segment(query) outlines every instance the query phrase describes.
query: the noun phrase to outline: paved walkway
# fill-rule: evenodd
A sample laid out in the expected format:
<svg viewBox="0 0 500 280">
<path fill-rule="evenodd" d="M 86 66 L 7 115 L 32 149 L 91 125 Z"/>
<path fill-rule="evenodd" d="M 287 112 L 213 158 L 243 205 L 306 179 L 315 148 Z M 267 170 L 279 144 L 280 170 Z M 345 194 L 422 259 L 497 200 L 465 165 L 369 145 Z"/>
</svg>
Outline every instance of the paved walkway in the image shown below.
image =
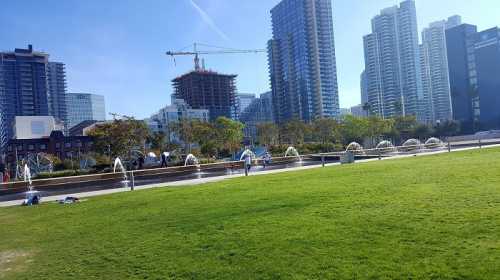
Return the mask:
<svg viewBox="0 0 500 280">
<path fill-rule="evenodd" d="M 198 185 L 213 182 L 217 182 L 233 178 L 244 177 L 244 174 L 235 174 L 233 175 L 228 175 L 215 177 L 187 180 L 135 187 L 135 190 L 142 190 L 166 187 L 184 187 Z M 115 189 L 103 190 L 79 193 L 45 197 L 41 198 L 44 203 L 58 201 L 70 196 L 77 197 L 81 199 L 92 197 L 131 191 L 129 188 L 121 188 L 119 189 Z M 320 168 L 323 166 L 321 165 L 315 165 L 291 168 L 262 171 L 248 174 L 250 176 L 260 176 L 264 175 L 298 171 Z M 402 155 L 384 158 L 381 160 L 390 160 L 399 159 L 418 156 L 419 157 L 445 153 L 449 152 L 446 150 L 414 154 Z M 14 201 L 0 202 L 0 207 L 7 207 L 21 205 L 23 201 L 21 200 L 12 200 Z M 379 161 L 379 159 L 368 159 L 364 160 L 360 160 L 356 161 L 356 164 L 366 163 L 368 162 Z M 452 152 L 480 149 L 479 147 L 471 147 L 467 148 L 452 150 Z M 484 149 L 500 147 L 500 145 L 490 145 L 482 148 Z M 340 165 L 340 163 L 333 163 L 327 164 L 324 166 L 333 166 Z"/>
</svg>

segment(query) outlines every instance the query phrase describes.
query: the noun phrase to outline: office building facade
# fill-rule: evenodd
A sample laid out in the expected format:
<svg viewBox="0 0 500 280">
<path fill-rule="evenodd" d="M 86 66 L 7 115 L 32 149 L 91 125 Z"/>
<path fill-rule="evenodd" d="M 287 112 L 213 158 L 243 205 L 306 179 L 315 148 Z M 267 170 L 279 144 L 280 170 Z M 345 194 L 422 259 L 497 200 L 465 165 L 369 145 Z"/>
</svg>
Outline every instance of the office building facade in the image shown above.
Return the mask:
<svg viewBox="0 0 500 280">
<path fill-rule="evenodd" d="M 268 44 L 268 55 L 270 78 L 273 99 L 274 117 L 279 124 L 292 119 L 298 119 L 310 122 L 316 118 L 339 116 L 338 88 L 331 0 L 283 0 L 271 10 L 273 37 Z"/>
<path fill-rule="evenodd" d="M 415 2 L 411 0 L 407 0 L 400 3 L 400 5 L 384 9 L 379 15 L 372 19 L 372 33 L 364 37 L 365 69 L 367 84 L 368 97 L 371 113 L 386 118 L 398 116 L 415 115 L 420 121 L 423 115 L 421 105 L 423 98 L 421 75 L 421 63 Z"/>
<path fill-rule="evenodd" d="M 171 104 L 161 109 L 145 121 L 151 131 L 159 133 L 161 132 L 168 136 L 169 140 L 172 142 L 180 142 L 174 131 L 172 127 L 173 124 L 176 124 L 183 120 L 197 120 L 202 122 L 206 122 L 210 121 L 210 114 L 209 110 L 205 109 L 194 109 L 190 106 L 182 99 L 177 99 L 173 98 Z"/>
<path fill-rule="evenodd" d="M 480 128 L 484 130 L 489 129 L 500 129 L 500 29 L 496 27 L 475 34 L 475 56 L 477 80 L 477 91 L 479 106 L 479 118 Z"/>
<path fill-rule="evenodd" d="M 105 104 L 105 100 L 104 96 L 100 95 L 93 94 L 87 93 L 68 93 L 68 112 L 69 128 L 70 128 L 84 121 L 94 120 L 95 121 L 104 121 L 106 118 Z"/>
<path fill-rule="evenodd" d="M 446 30 L 446 38 L 448 65 L 449 70 L 450 88 L 452 103 L 453 119 L 460 122 L 463 130 L 471 132 L 475 130 L 475 125 L 479 120 L 479 105 L 477 91 L 477 75 L 475 57 L 475 43 L 477 31 L 477 27 L 469 24 L 463 24 Z"/>
<path fill-rule="evenodd" d="M 246 138 L 250 138 L 255 140 L 257 136 L 257 125 L 264 123 L 270 123 L 274 122 L 273 111 L 273 105 L 272 92 L 262 93 L 259 98 L 255 98 L 249 106 L 244 110 L 240 116 L 240 121 L 245 124 L 244 133 Z"/>
<path fill-rule="evenodd" d="M 28 45 L 28 49 L 16 49 L 12 52 L 4 52 L 0 53 L 0 151 L 13 136 L 13 123 L 16 116 L 49 116 L 49 92 L 47 80 L 47 76 L 48 54 L 33 51 L 32 45 Z"/>
<path fill-rule="evenodd" d="M 238 93 L 236 97 L 236 99 L 238 115 L 240 117 L 242 112 L 244 112 L 247 107 L 256 99 L 256 95 L 255 94 L 245 93 Z"/>
<path fill-rule="evenodd" d="M 447 54 L 446 37 L 445 33 L 446 29 L 459 25 L 461 20 L 459 16 L 454 16 L 445 21 L 440 21 L 432 23 L 422 31 L 421 60 L 422 74 L 422 84 L 424 99 L 422 103 L 424 121 L 430 124 L 435 124 L 451 120 L 453 119 L 453 115 L 451 95 Z"/>
</svg>

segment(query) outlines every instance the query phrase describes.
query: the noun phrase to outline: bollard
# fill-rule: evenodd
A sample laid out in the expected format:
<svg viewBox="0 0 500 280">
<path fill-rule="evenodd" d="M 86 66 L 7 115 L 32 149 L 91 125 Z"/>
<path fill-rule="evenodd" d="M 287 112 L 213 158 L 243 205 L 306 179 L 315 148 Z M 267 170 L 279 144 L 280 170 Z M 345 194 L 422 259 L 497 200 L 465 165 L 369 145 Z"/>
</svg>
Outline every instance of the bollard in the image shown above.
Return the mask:
<svg viewBox="0 0 500 280">
<path fill-rule="evenodd" d="M 482 147 L 482 143 L 480 138 L 479 140 L 479 147 L 481 150 Z"/>
<path fill-rule="evenodd" d="M 451 152 L 451 144 L 448 140 L 448 152 Z"/>
<path fill-rule="evenodd" d="M 322 167 L 325 167 L 325 157 L 323 154 L 321 158 L 322 162 Z"/>
<path fill-rule="evenodd" d="M 245 176 L 248 176 L 248 166 L 246 161 L 244 161 Z"/>
<path fill-rule="evenodd" d="M 379 148 L 378 150 L 378 159 L 381 160 L 382 160 L 381 152 Z"/>
</svg>

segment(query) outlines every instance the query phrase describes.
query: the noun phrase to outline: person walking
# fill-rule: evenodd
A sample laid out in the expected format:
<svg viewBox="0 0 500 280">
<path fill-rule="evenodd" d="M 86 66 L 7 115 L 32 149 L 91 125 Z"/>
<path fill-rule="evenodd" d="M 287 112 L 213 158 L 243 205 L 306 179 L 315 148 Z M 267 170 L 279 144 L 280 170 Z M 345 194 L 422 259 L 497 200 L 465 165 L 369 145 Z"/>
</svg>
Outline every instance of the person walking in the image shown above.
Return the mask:
<svg viewBox="0 0 500 280">
<path fill-rule="evenodd" d="M 167 157 L 165 153 L 162 153 L 161 156 L 161 168 L 168 167 L 167 161 Z"/>
<path fill-rule="evenodd" d="M 245 163 L 247 171 L 248 172 L 249 172 L 252 166 L 252 156 L 248 154 L 245 157 Z"/>
<path fill-rule="evenodd" d="M 4 176 L 6 169 L 6 167 L 2 159 L 0 159 L 0 184 L 4 182 Z"/>
<path fill-rule="evenodd" d="M 265 154 L 263 159 L 264 167 L 265 169 L 271 162 L 271 154 L 270 156 L 269 152 L 265 152 L 267 153 Z"/>
</svg>

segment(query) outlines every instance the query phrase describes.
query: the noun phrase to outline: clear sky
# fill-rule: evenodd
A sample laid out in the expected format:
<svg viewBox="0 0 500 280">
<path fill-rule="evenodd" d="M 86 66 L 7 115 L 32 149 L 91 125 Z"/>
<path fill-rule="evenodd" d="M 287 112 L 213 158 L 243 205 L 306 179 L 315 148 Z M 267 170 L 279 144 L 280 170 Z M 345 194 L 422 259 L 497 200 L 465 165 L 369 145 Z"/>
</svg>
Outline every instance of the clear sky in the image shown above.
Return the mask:
<svg viewBox="0 0 500 280">
<path fill-rule="evenodd" d="M 270 9 L 280 0 L 42 0 L 1 0 L 0 33 L 0 50 L 11 50 L 33 44 L 35 49 L 49 52 L 52 61 L 60 61 L 66 64 L 69 91 L 101 94 L 106 97 L 107 111 L 144 118 L 169 103 L 172 90 L 170 81 L 177 76 L 193 68 L 192 57 L 178 57 L 175 63 L 163 53 L 168 50 L 180 50 L 195 42 L 240 49 L 265 49 L 267 40 L 271 38 Z M 355 105 L 360 101 L 359 76 L 364 66 L 362 36 L 370 32 L 370 20 L 383 8 L 397 4 L 398 0 L 333 0 L 335 34 L 341 106 L 346 107 Z M 419 31 L 433 21 L 440 20 L 456 14 L 462 15 L 464 22 L 478 25 L 480 30 L 500 25 L 500 2 L 496 0 L 416 0 L 418 17 Z M 220 72 L 239 74 L 237 84 L 239 92 L 261 93 L 269 90 L 267 66 L 267 54 L 205 56 L 207 67 Z"/>
</svg>

